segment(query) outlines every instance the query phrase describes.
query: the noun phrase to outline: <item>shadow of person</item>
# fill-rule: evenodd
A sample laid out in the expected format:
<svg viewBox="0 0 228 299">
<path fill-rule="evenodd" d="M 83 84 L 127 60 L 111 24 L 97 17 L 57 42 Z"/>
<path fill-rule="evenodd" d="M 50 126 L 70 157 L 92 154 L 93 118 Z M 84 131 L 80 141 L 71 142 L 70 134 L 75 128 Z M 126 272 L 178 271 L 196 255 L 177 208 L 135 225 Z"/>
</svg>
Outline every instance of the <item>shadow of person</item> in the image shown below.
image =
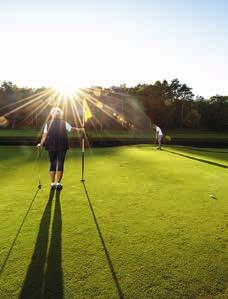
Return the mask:
<svg viewBox="0 0 228 299">
<path fill-rule="evenodd" d="M 24 299 L 31 298 L 29 299 L 36 298 L 42 298 L 42 290 L 43 282 L 45 267 L 46 257 L 48 246 L 49 229 L 51 218 L 51 214 L 52 200 L 54 196 L 54 190 L 50 190 L 49 198 L 40 222 L 39 229 L 32 258 L 29 266 L 27 272 L 19 298 Z"/>
<path fill-rule="evenodd" d="M 62 243 L 61 245 L 62 237 L 61 238 L 62 230 L 62 223 L 61 208 L 60 197 L 61 191 L 57 190 L 56 193 L 56 197 L 54 213 L 53 220 L 51 237 L 48 257 L 47 262 L 47 266 L 45 278 L 44 287 L 43 298 L 47 298 L 60 299 L 64 297 L 63 277 L 62 266 Z"/>
</svg>

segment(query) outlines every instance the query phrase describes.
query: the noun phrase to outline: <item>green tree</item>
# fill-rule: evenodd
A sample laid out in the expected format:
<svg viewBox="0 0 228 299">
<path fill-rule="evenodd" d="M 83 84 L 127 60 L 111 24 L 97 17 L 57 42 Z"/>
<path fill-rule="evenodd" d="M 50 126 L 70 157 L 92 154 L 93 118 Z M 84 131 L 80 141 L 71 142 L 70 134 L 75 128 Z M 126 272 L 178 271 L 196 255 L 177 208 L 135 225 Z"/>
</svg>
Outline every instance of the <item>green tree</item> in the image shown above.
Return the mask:
<svg viewBox="0 0 228 299">
<path fill-rule="evenodd" d="M 188 112 L 186 110 L 192 109 L 190 104 L 189 106 L 189 102 L 193 101 L 194 94 L 192 93 L 192 89 L 185 84 L 181 84 L 179 80 L 177 79 L 173 79 L 175 80 L 172 80 L 169 86 L 170 87 L 169 96 L 175 103 L 176 109 L 176 115 L 177 117 L 176 122 L 180 125 L 178 126 L 183 127 L 184 118 L 184 114 Z"/>
<path fill-rule="evenodd" d="M 193 110 L 190 110 L 187 114 L 184 119 L 184 123 L 185 127 L 190 128 L 198 128 L 200 126 L 201 114 L 195 109 L 191 109 Z"/>
</svg>

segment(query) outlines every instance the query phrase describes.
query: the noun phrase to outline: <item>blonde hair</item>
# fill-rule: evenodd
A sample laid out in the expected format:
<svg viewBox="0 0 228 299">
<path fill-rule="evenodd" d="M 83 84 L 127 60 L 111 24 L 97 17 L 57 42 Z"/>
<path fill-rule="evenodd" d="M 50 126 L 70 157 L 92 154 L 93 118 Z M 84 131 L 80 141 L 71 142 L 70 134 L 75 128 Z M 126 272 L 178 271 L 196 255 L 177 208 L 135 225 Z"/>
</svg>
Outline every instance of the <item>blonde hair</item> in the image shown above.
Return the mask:
<svg viewBox="0 0 228 299">
<path fill-rule="evenodd" d="M 51 109 L 50 113 L 51 117 L 56 118 L 62 118 L 63 117 L 63 113 L 62 109 L 59 108 L 59 107 L 55 107 Z"/>
</svg>

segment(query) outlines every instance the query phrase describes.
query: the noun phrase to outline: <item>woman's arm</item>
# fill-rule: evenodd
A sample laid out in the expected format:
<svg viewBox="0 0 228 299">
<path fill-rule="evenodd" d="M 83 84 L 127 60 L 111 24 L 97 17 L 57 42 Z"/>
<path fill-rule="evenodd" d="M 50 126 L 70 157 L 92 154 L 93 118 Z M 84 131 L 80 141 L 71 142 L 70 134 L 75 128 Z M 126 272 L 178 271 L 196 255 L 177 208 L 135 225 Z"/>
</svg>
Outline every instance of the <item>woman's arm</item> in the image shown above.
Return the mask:
<svg viewBox="0 0 228 299">
<path fill-rule="evenodd" d="M 66 121 L 65 123 L 67 132 L 84 132 L 84 128 L 73 127 Z"/>
<path fill-rule="evenodd" d="M 39 147 L 43 146 L 44 143 L 46 139 L 48 131 L 48 129 L 47 122 L 44 127 L 44 128 L 41 140 L 39 144 L 36 146 Z"/>
<path fill-rule="evenodd" d="M 36 146 L 40 147 L 43 146 L 44 143 L 46 139 L 47 135 L 47 133 L 43 133 L 40 143 Z"/>
<path fill-rule="evenodd" d="M 79 137 L 80 135 L 81 139 L 84 135 L 85 137 L 85 129 L 83 128 L 72 127 L 71 132 L 77 132 L 78 134 Z"/>
<path fill-rule="evenodd" d="M 71 131 L 82 132 L 84 131 L 84 128 L 81 128 L 73 127 L 72 126 Z"/>
</svg>

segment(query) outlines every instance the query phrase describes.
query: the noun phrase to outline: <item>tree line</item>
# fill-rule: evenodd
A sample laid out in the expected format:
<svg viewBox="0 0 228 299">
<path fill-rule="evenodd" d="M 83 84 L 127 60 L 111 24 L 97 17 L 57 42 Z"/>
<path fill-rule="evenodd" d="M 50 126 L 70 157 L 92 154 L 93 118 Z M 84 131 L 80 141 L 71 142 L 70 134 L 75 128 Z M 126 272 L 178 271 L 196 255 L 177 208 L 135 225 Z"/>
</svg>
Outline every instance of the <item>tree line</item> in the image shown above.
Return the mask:
<svg viewBox="0 0 228 299">
<path fill-rule="evenodd" d="M 157 81 L 153 84 L 140 84 L 127 90 L 128 93 L 138 97 L 143 104 L 145 111 L 151 120 L 153 122 L 157 123 L 166 128 L 196 128 L 215 129 L 215 130 L 228 128 L 228 96 L 216 95 L 206 99 L 201 96 L 195 97 L 190 87 L 182 83 L 177 79 L 175 79 L 170 82 L 166 81 Z"/>
<path fill-rule="evenodd" d="M 138 84 L 137 86 L 129 88 L 122 86 L 114 89 L 120 94 L 137 98 L 152 123 L 156 123 L 163 127 L 168 129 L 191 128 L 200 128 L 218 130 L 228 129 L 228 96 L 215 95 L 207 99 L 200 96 L 196 97 L 193 93 L 191 88 L 186 83 L 181 83 L 177 78 L 169 82 L 166 80 L 156 82 L 151 84 Z M 3 81 L 0 86 L 0 116 L 6 114 L 11 127 L 40 127 L 50 110 L 50 106 L 47 105 L 45 108 L 38 112 L 36 105 L 41 103 L 46 100 L 46 95 L 40 96 L 47 89 L 43 87 L 38 89 L 30 88 L 21 88 L 10 82 Z M 30 105 L 26 106 L 26 99 L 32 99 L 39 95 L 39 101 L 34 102 Z M 7 113 L 23 105 L 22 109 L 8 115 Z"/>
</svg>

